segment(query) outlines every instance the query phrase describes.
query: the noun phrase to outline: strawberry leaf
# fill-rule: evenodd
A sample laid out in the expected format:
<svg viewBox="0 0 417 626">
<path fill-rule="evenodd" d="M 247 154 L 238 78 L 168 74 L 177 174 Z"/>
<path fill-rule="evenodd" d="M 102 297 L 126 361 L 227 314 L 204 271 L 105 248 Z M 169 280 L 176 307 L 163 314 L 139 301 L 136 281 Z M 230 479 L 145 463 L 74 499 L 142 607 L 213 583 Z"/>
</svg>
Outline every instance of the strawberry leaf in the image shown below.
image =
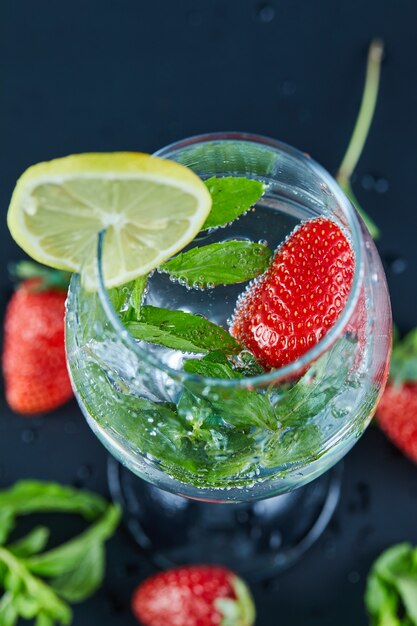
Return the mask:
<svg viewBox="0 0 417 626">
<path fill-rule="evenodd" d="M 202 228 L 202 230 L 224 226 L 233 221 L 240 216 L 248 211 L 261 197 L 265 190 L 264 184 L 258 181 L 237 177 L 225 177 L 219 178 L 213 177 L 204 181 L 212 197 L 212 208 Z"/>
<path fill-rule="evenodd" d="M 160 267 L 160 271 L 166 273 L 191 287 L 204 288 L 239 283 L 249 280 L 263 273 L 270 264 L 272 253 L 265 245 L 246 241 L 226 241 L 192 249 L 187 252 L 179 254 Z"/>
<path fill-rule="evenodd" d="M 417 328 L 411 331 L 401 340 L 396 340 L 394 344 L 390 367 L 390 380 L 396 385 L 400 385 L 409 382 L 413 382 L 417 380 Z"/>
<path fill-rule="evenodd" d="M 135 321 L 126 322 L 126 327 L 135 338 L 185 352 L 204 353 L 214 350 L 220 350 L 230 354 L 237 353 L 242 349 L 236 341 L 226 330 L 203 317 L 178 310 L 174 311 L 146 305 L 142 307 L 140 318 Z"/>
</svg>

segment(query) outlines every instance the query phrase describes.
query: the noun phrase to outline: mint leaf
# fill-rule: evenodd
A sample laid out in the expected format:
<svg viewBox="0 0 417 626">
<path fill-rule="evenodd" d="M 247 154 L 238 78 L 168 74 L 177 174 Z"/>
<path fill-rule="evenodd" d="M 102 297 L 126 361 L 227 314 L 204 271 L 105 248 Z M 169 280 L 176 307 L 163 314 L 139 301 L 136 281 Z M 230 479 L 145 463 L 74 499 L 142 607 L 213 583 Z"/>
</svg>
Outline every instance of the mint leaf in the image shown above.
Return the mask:
<svg viewBox="0 0 417 626">
<path fill-rule="evenodd" d="M 261 182 L 244 178 L 234 177 L 227 177 L 219 178 L 213 177 L 204 181 L 212 197 L 212 208 L 201 230 L 223 226 L 233 221 L 241 215 L 246 212 L 258 201 L 265 191 L 265 185 Z"/>
<path fill-rule="evenodd" d="M 242 374 L 233 369 L 224 353 L 220 351 L 209 352 L 203 359 L 198 359 L 186 360 L 183 367 L 185 371 L 196 374 L 203 377 L 212 378 L 230 379 L 243 378 Z"/>
<path fill-rule="evenodd" d="M 104 576 L 105 568 L 105 555 L 104 544 L 100 541 L 93 541 L 87 545 L 85 551 L 75 567 L 69 569 L 65 572 L 51 581 L 50 585 L 62 598 L 71 603 L 77 603 L 82 601 L 94 593 L 100 586 Z"/>
<path fill-rule="evenodd" d="M 47 544 L 50 534 L 48 527 L 40 526 L 29 532 L 26 536 L 7 546 L 8 550 L 17 557 L 24 558 L 31 556 L 43 550 Z"/>
<path fill-rule="evenodd" d="M 116 506 L 110 505 L 102 517 L 82 534 L 60 546 L 42 554 L 31 557 L 25 560 L 25 564 L 29 568 L 31 572 L 44 576 L 58 576 L 62 574 L 67 573 L 77 568 L 79 563 L 92 543 L 100 542 L 104 542 L 112 536 L 120 520 L 120 509 Z"/>
<path fill-rule="evenodd" d="M 69 606 L 61 600 L 50 587 L 40 579 L 32 575 L 20 560 L 4 548 L 0 547 L 0 562 L 7 568 L 9 575 L 4 578 L 3 583 L 5 590 L 2 600 L 3 605 L 0 610 L 0 616 L 4 617 L 1 611 L 12 616 L 14 611 L 18 616 L 29 619 L 43 613 L 47 616 L 52 624 L 57 623 L 65 625 L 70 624 L 72 615 Z M 11 611 L 10 604 L 14 607 Z"/>
<path fill-rule="evenodd" d="M 88 520 L 94 519 L 106 510 L 107 504 L 103 498 L 95 494 L 54 483 L 46 483 L 39 481 L 26 480 L 18 482 L 11 488 L 0 492 L 0 512 L 3 508 L 13 511 L 13 515 L 25 515 L 37 512 L 68 512 L 80 514 Z"/>
<path fill-rule="evenodd" d="M 242 349 L 236 341 L 226 330 L 203 317 L 180 311 L 175 311 L 146 305 L 142 307 L 139 320 L 127 322 L 126 327 L 135 338 L 185 352 L 203 353 L 213 350 L 221 350 L 230 354 L 237 353 Z"/>
<path fill-rule="evenodd" d="M 263 273 L 271 262 L 272 252 L 264 245 L 247 241 L 226 241 L 192 249 L 187 252 L 179 254 L 161 266 L 160 271 L 166 273 L 191 287 L 204 288 L 239 283 L 249 280 Z"/>
<path fill-rule="evenodd" d="M 0 492 L 0 510 L 9 512 L 3 518 L 8 523 L 8 531 L 15 516 L 46 511 L 75 512 L 90 520 L 99 518 L 92 526 L 78 537 L 47 552 L 39 553 L 44 549 L 49 537 L 49 530 L 45 527 L 36 527 L 24 537 L 5 547 L 0 546 L 0 587 L 4 592 L 0 599 L 0 625 L 15 626 L 19 617 L 28 620 L 34 619 L 37 626 L 69 625 L 72 618 L 71 609 L 62 598 L 73 602 L 80 601 L 87 597 L 101 584 L 104 572 L 104 542 L 114 533 L 120 517 L 119 507 L 109 505 L 99 496 L 53 483 L 43 483 L 39 481 L 22 481 L 10 489 Z M 39 575 L 53 579 L 47 584 Z"/>
<path fill-rule="evenodd" d="M 207 398 L 203 397 L 196 386 L 193 391 L 200 399 L 200 401 L 205 401 L 211 409 L 211 413 L 215 413 L 225 422 L 240 427 L 247 427 L 256 426 L 276 430 L 277 422 L 273 408 L 267 396 L 261 393 L 243 388 L 231 388 L 219 387 Z M 224 355 L 217 353 L 212 353 L 199 360 L 189 360 L 185 362 L 184 367 L 187 371 L 214 378 L 233 379 L 242 379 L 242 375 L 231 367 Z"/>
<path fill-rule="evenodd" d="M 143 297 L 146 289 L 148 274 L 146 274 L 139 277 L 133 281 L 133 287 L 131 295 L 131 304 L 136 317 L 139 317 L 141 309 Z"/>
<path fill-rule="evenodd" d="M 399 544 L 393 546 L 384 552 L 375 562 L 368 577 L 365 599 L 367 609 L 375 626 L 396 625 L 401 626 L 405 625 L 417 625 L 417 549 L 408 544 Z"/>
<path fill-rule="evenodd" d="M 345 193 L 351 201 L 357 211 L 365 224 L 372 238 L 376 241 L 380 236 L 380 231 L 376 224 L 373 220 L 364 210 L 361 206 L 356 196 L 353 191 L 350 180 L 344 180 L 338 179 L 339 184 Z"/>
<path fill-rule="evenodd" d="M 14 605 L 14 597 L 12 593 L 7 592 L 2 595 L 0 599 L 0 624 L 3 626 L 15 626 L 19 617 Z"/>
</svg>

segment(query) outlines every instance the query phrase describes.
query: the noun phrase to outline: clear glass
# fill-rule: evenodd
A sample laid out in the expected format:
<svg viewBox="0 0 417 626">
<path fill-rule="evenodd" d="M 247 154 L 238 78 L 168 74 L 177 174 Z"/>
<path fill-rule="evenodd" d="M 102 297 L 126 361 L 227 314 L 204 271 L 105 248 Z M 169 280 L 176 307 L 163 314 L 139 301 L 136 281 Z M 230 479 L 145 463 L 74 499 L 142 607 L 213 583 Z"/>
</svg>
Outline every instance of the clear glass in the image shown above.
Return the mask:
<svg viewBox="0 0 417 626">
<path fill-rule="evenodd" d="M 200 237 L 190 245 L 239 237 L 268 241 L 274 249 L 301 220 L 323 215 L 337 221 L 349 238 L 355 254 L 356 266 L 352 290 L 342 315 L 321 341 L 293 364 L 258 376 L 231 380 L 202 378 L 182 371 L 183 354 L 134 340 L 120 322 L 104 285 L 102 258 L 105 233 L 100 234 L 97 257 L 97 292 L 86 291 L 81 276 L 73 275 L 67 303 L 66 340 L 69 367 L 77 399 L 92 429 L 112 455 L 136 475 L 162 489 L 191 498 L 214 502 L 249 502 L 287 493 L 321 475 L 342 458 L 364 431 L 373 414 L 387 377 L 390 349 L 391 315 L 384 273 L 374 245 L 349 202 L 332 177 L 308 156 L 271 139 L 243 134 L 220 134 L 190 138 L 161 150 L 158 155 L 185 164 L 204 179 L 214 176 L 240 176 L 262 180 L 268 189 L 256 208 L 231 225 Z M 205 291 L 188 290 L 156 272 L 151 278 L 146 303 L 200 313 L 227 327 L 227 318 L 231 315 L 242 284 Z M 310 393 L 299 394 L 300 382 Z"/>
</svg>

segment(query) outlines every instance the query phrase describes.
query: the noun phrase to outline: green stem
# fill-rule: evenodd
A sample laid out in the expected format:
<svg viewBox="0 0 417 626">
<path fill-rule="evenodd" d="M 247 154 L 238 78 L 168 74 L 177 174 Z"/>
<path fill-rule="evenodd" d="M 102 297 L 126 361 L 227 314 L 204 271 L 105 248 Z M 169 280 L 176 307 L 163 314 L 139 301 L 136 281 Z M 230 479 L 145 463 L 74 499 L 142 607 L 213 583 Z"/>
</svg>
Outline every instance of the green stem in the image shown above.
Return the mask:
<svg viewBox="0 0 417 626">
<path fill-rule="evenodd" d="M 351 139 L 337 175 L 337 179 L 340 183 L 347 182 L 350 178 L 355 168 L 360 157 L 369 132 L 373 117 L 377 100 L 380 76 L 381 64 L 383 53 L 383 42 L 379 39 L 374 39 L 369 47 L 365 84 L 360 109 Z"/>
</svg>

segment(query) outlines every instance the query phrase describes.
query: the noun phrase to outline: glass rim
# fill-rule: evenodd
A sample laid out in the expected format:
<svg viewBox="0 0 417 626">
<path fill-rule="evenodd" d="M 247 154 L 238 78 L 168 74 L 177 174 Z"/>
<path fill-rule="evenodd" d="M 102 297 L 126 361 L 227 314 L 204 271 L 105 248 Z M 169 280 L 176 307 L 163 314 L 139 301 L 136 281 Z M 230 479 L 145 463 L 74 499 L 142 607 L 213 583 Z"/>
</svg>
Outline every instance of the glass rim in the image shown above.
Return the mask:
<svg viewBox="0 0 417 626">
<path fill-rule="evenodd" d="M 167 374 L 176 381 L 198 382 L 211 387 L 216 386 L 231 388 L 255 388 L 290 379 L 315 361 L 334 344 L 351 318 L 358 300 L 363 277 L 363 240 L 361 226 L 355 209 L 336 181 L 326 170 L 307 154 L 282 142 L 260 135 L 236 132 L 217 132 L 192 136 L 170 144 L 155 152 L 154 156 L 165 158 L 172 152 L 195 145 L 211 142 L 239 141 L 266 146 L 276 151 L 285 153 L 306 164 L 327 186 L 336 200 L 347 222 L 355 258 L 355 266 L 352 286 L 346 304 L 336 322 L 320 340 L 300 357 L 289 364 L 262 374 L 235 379 L 227 379 L 206 377 L 173 368 L 168 365 L 139 345 L 123 324 L 112 304 L 105 283 L 102 259 L 106 230 L 99 232 L 97 249 L 98 293 L 101 304 L 108 320 L 116 333 L 121 337 L 123 342 L 143 361 Z"/>
</svg>

